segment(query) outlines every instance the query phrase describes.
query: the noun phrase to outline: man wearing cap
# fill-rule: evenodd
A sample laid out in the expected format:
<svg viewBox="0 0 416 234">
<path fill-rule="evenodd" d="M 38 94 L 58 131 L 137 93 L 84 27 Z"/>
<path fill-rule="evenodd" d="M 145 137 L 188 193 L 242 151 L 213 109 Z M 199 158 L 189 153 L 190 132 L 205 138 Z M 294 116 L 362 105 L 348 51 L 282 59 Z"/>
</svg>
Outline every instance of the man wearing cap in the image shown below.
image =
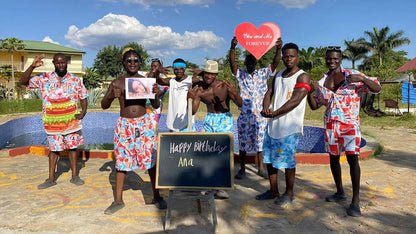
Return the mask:
<svg viewBox="0 0 416 234">
<path fill-rule="evenodd" d="M 203 80 L 196 83 L 195 84 L 194 88 L 190 89 L 188 93 L 188 98 L 192 98 L 192 113 L 195 114 L 199 107 L 201 101 L 206 104 L 208 114 L 204 117 L 204 132 L 233 132 L 233 117 L 230 111 L 230 99 L 240 108 L 242 105 L 242 100 L 235 87 L 228 81 L 224 82 L 216 79 L 218 72 L 218 62 L 211 60 L 207 60 L 203 72 L 202 71 Z M 228 198 L 228 194 L 224 191 L 217 191 L 215 195 L 216 198 L 223 199 Z"/>
</svg>

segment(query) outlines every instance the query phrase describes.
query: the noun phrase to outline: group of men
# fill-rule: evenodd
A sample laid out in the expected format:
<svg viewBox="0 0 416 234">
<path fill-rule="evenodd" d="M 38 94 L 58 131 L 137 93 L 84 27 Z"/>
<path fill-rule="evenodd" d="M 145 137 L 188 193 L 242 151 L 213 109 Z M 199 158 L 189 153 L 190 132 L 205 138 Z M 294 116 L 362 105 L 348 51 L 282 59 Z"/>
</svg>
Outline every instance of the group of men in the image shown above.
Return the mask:
<svg viewBox="0 0 416 234">
<path fill-rule="evenodd" d="M 162 103 L 161 98 L 169 86 L 169 97 L 166 124 L 171 131 L 178 132 L 188 131 L 193 124 L 188 121 L 197 112 L 201 102 L 208 108 L 203 127 L 205 132 L 233 132 L 233 117 L 230 111 L 230 100 L 239 107 L 240 113 L 237 122 L 238 129 L 240 169 L 234 178 L 243 180 L 246 176 L 246 157 L 248 152 L 255 152 L 258 160 L 258 175 L 269 179 L 270 189 L 256 196 L 257 200 L 275 199 L 275 203 L 279 205 L 290 204 L 294 198 L 294 188 L 296 165 L 295 154 L 302 131 L 306 102 L 314 110 L 325 104 L 326 108 L 324 117 L 325 145 L 330 157 L 330 166 L 337 189 L 336 193 L 325 198 L 330 202 L 338 202 L 346 199 L 342 184 L 340 160 L 340 154 L 344 149 L 349 164 L 353 190 L 352 202 L 346 213 L 352 216 L 361 216 L 359 204 L 360 170 L 358 159 L 360 147 L 359 92 L 380 92 L 381 87 L 376 79 L 370 78 L 355 70 L 347 70 L 341 67 L 342 55 L 340 47 L 328 47 L 325 58 L 328 71 L 319 82 L 311 82 L 309 75 L 298 67 L 299 47 L 293 43 L 284 44 L 280 38 L 275 42 L 276 51 L 270 66 L 256 70 L 257 61 L 255 57 L 249 54 L 244 58 L 245 69 L 238 67 L 235 61 L 235 48 L 239 42 L 233 37 L 229 54 L 231 72 L 238 82 L 240 93 L 231 82 L 218 80 L 218 62 L 210 60 L 206 61 L 204 70 L 191 76 L 186 75 L 186 62 L 178 57 L 173 63 L 174 78 L 162 78 L 167 70 L 160 59 L 152 60 L 151 71 L 145 77 L 157 78 L 152 90 L 155 95 L 155 99 L 126 99 L 126 78 L 144 76 L 138 72 L 142 58 L 133 48 L 127 48 L 123 51 L 120 59 L 126 73 L 112 81 L 100 104 L 103 109 L 109 109 L 114 99 L 118 99 L 120 106 L 120 117 L 116 123 L 114 137 L 114 147 L 116 175 L 116 185 L 114 202 L 105 210 L 105 214 L 113 214 L 125 206 L 122 195 L 126 172 L 138 169 L 147 170 L 150 177 L 153 190 L 153 203 L 163 210 L 168 206 L 155 187 L 156 166 L 156 130 Z M 87 112 L 87 91 L 79 78 L 71 73 L 67 72 L 67 57 L 59 52 L 53 59 L 55 71 L 30 77 L 34 69 L 43 65 L 42 56 L 35 58 L 31 66 L 23 73 L 20 83 L 30 88 L 40 88 L 42 92 L 44 114 L 51 95 L 58 90 L 64 90 L 77 104 L 80 100 L 82 111 L 74 117 L 80 121 Z M 68 149 L 72 172 L 71 182 L 77 185 L 85 183 L 77 176 L 76 149 L 83 141 L 81 132 L 77 131 L 67 134 L 48 135 L 50 151 L 49 156 L 49 178 L 37 188 L 42 189 L 56 185 L 55 171 L 59 152 Z M 278 188 L 278 169 L 285 169 L 286 190 L 282 195 Z M 215 198 L 228 198 L 226 191 L 216 191 Z M 281 59 L 286 68 L 281 71 L 275 71 Z M 188 113 L 188 98 L 192 100 L 192 113 Z"/>
</svg>

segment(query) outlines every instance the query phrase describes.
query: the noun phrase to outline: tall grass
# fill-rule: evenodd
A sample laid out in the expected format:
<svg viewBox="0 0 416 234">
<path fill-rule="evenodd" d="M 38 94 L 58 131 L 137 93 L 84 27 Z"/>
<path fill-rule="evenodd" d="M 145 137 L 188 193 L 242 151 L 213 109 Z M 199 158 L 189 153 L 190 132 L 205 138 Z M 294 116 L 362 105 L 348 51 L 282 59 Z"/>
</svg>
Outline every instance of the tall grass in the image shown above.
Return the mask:
<svg viewBox="0 0 416 234">
<path fill-rule="evenodd" d="M 1 100 L 0 103 L 0 114 L 12 114 L 17 113 L 36 112 L 41 112 L 42 110 L 42 100 L 40 99 L 25 99 L 23 100 Z"/>
</svg>

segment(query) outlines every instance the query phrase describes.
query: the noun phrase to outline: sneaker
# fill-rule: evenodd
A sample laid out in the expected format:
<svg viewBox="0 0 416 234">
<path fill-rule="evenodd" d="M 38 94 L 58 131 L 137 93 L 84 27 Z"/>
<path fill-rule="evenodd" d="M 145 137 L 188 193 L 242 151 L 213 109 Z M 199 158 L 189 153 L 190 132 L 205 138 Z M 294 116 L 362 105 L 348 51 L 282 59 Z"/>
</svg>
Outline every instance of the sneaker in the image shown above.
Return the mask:
<svg viewBox="0 0 416 234">
<path fill-rule="evenodd" d="M 269 179 L 268 172 L 265 170 L 259 170 L 257 173 L 259 176 L 264 178 L 265 179 Z"/>
<path fill-rule="evenodd" d="M 360 208 L 358 204 L 351 203 L 348 209 L 347 210 L 347 214 L 354 217 L 358 217 L 362 215 L 361 214 Z"/>
<path fill-rule="evenodd" d="M 214 195 L 214 198 L 217 199 L 227 199 L 229 198 L 229 194 L 226 191 L 222 190 L 217 190 Z"/>
<path fill-rule="evenodd" d="M 57 184 L 57 183 L 53 181 L 52 182 L 49 178 L 44 181 L 46 182 L 41 183 L 43 184 L 38 185 L 38 189 L 45 189 L 53 186 Z"/>
<path fill-rule="evenodd" d="M 104 214 L 109 215 L 110 215 L 116 212 L 124 207 L 125 205 L 124 203 L 118 204 L 120 203 L 113 202 L 112 203 L 104 212 Z"/>
<path fill-rule="evenodd" d="M 345 201 L 346 199 L 345 194 L 340 194 L 336 193 L 332 195 L 330 195 L 325 197 L 325 200 L 328 202 L 336 202 Z"/>
<path fill-rule="evenodd" d="M 152 202 L 152 204 L 155 204 L 157 208 L 158 207 L 160 209 L 165 209 L 167 208 L 167 204 L 165 200 L 164 201 L 163 197 L 159 196 L 157 199 L 153 199 Z"/>
<path fill-rule="evenodd" d="M 273 195 L 271 192 L 271 190 L 267 190 L 267 191 L 261 194 L 257 195 L 256 195 L 255 199 L 258 200 L 271 200 L 277 198 L 275 197 L 279 197 L 277 195 Z"/>
<path fill-rule="evenodd" d="M 235 179 L 239 179 L 240 180 L 246 177 L 246 172 L 243 170 L 241 168 L 235 176 Z"/>
<path fill-rule="evenodd" d="M 286 205 L 292 203 L 293 199 L 292 197 L 287 194 L 284 194 L 284 195 L 277 198 L 274 203 L 281 206 Z"/>
<path fill-rule="evenodd" d="M 84 183 L 85 182 L 81 179 L 80 178 L 79 176 L 77 176 L 73 177 L 70 181 L 72 183 L 76 185 L 83 185 Z"/>
</svg>

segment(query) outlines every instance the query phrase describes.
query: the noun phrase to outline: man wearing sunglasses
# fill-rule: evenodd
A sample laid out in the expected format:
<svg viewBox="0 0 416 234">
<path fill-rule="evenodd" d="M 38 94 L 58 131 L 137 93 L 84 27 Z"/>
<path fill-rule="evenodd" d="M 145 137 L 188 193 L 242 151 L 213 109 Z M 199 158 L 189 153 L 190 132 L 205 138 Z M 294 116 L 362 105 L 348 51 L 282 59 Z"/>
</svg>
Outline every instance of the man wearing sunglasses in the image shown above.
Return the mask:
<svg viewBox="0 0 416 234">
<path fill-rule="evenodd" d="M 159 193 L 159 190 L 155 188 L 156 168 L 156 130 L 154 127 L 154 116 L 146 112 L 146 103 L 147 99 L 126 99 L 127 86 L 125 88 L 125 79 L 132 77 L 144 77 L 138 73 L 141 60 L 138 53 L 131 48 L 127 48 L 122 53 L 121 60 L 126 73 L 120 77 L 112 81 L 100 105 L 104 110 L 109 108 L 114 99 L 118 99 L 120 106 L 120 117 L 116 124 L 114 138 L 114 152 L 116 159 L 115 165 L 116 171 L 116 185 L 114 202 L 103 212 L 106 214 L 113 214 L 125 206 L 123 199 L 123 189 L 127 171 L 132 171 L 138 168 L 144 170 L 148 170 L 153 190 L 153 203 L 160 209 L 166 209 L 167 205 Z M 152 91 L 155 95 L 155 99 L 150 99 L 151 106 L 156 109 L 160 107 L 160 100 L 158 96 L 158 85 L 154 83 Z M 150 72 L 149 77 L 158 77 L 159 73 Z"/>
<path fill-rule="evenodd" d="M 359 204 L 360 172 L 359 159 L 361 135 L 359 114 L 360 108 L 360 99 L 359 94 L 363 92 L 380 93 L 381 87 L 377 79 L 368 77 L 362 73 L 355 70 L 348 70 L 341 67 L 342 59 L 342 54 L 340 46 L 329 46 L 326 52 L 325 61 L 328 71 L 321 80 L 313 84 L 311 90 L 308 96 L 308 101 L 312 110 L 316 110 L 323 105 L 327 107 L 324 115 L 325 147 L 330 156 L 330 167 L 336 186 L 337 192 L 326 197 L 326 201 L 331 202 L 337 202 L 346 200 L 342 184 L 340 160 L 340 155 L 342 150 L 345 152 L 349 166 L 353 192 L 352 201 L 347 211 L 348 215 L 356 217 L 361 215 Z"/>
</svg>

